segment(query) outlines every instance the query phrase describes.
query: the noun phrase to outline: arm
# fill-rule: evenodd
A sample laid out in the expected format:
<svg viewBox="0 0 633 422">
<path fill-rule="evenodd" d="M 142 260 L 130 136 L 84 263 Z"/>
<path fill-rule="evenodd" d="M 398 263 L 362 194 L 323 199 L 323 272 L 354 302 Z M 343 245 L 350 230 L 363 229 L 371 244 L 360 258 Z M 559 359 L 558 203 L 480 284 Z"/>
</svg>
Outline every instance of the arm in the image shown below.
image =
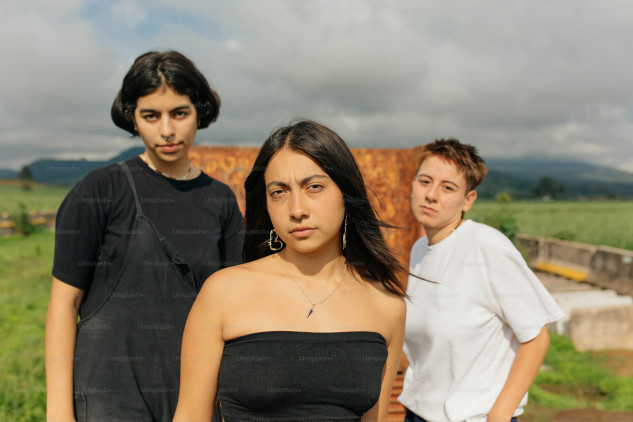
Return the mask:
<svg viewBox="0 0 633 422">
<path fill-rule="evenodd" d="M 399 298 L 400 304 L 396 317 L 391 325 L 391 335 L 388 344 L 388 357 L 383 372 L 380 396 L 375 406 L 362 416 L 362 422 L 374 422 L 378 421 L 385 422 L 388 420 L 388 415 L 393 383 L 399 366 L 404 340 L 406 309 L 404 301 Z"/>
<path fill-rule="evenodd" d="M 47 394 L 47 421 L 52 422 L 74 421 L 73 390 L 73 369 L 76 335 L 78 311 L 84 292 L 85 291 L 69 285 L 53 277 L 49 305 L 46 322 L 45 343 L 45 355 Z"/>
<path fill-rule="evenodd" d="M 487 422 L 495 422 L 499 421 L 508 422 L 525 394 L 528 390 L 535 378 L 544 359 L 549 346 L 549 334 L 545 325 L 535 338 L 527 342 L 520 345 L 516 356 L 505 384 L 488 415 Z"/>
<path fill-rule="evenodd" d="M 224 344 L 222 333 L 221 312 L 221 295 L 217 290 L 213 279 L 218 273 L 205 282 L 191 310 L 184 330 L 181 354 L 181 368 L 180 389 L 174 422 L 211 422 L 217 389 L 217 380 Z"/>
</svg>

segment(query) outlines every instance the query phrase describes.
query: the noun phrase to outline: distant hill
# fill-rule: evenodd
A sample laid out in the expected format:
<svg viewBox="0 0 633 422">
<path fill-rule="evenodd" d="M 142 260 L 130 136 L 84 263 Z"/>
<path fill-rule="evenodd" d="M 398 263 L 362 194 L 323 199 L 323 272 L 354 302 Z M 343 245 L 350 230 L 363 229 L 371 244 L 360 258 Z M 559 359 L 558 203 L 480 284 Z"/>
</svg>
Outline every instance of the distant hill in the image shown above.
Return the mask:
<svg viewBox="0 0 633 422">
<path fill-rule="evenodd" d="M 571 198 L 586 197 L 590 198 L 603 197 L 612 197 L 633 198 L 633 174 L 615 169 L 598 166 L 584 162 L 569 159 L 531 156 L 512 159 L 506 158 L 491 158 L 486 160 L 490 172 L 478 190 L 479 196 L 490 198 L 503 191 L 507 192 L 515 199 L 532 197 L 530 188 L 536 184 L 541 177 L 546 176 L 561 182 L 565 187 L 566 195 Z"/>
<path fill-rule="evenodd" d="M 73 185 L 92 170 L 101 167 L 131 158 L 143 152 L 144 147 L 135 147 L 129 149 L 106 161 L 70 160 L 58 160 L 48 159 L 35 161 L 28 165 L 36 182 L 41 183 L 60 185 Z"/>
<path fill-rule="evenodd" d="M 626 172 L 569 159 L 538 156 L 528 156 L 519 158 L 490 158 L 485 160 L 490 172 L 478 190 L 479 198 L 494 198 L 499 192 L 507 192 L 515 199 L 524 199 L 533 197 L 531 189 L 541 177 L 546 176 L 561 182 L 565 188 L 566 196 L 572 199 L 583 198 L 633 198 L 633 173 Z M 63 185 L 72 185 L 93 169 L 126 160 L 143 152 L 143 147 L 135 147 L 124 151 L 116 156 L 104 161 L 72 160 L 58 160 L 48 159 L 35 161 L 29 165 L 35 181 L 41 183 Z M 0 170 L 0 179 L 17 179 L 17 171 Z"/>
<path fill-rule="evenodd" d="M 18 171 L 13 170 L 9 169 L 0 169 L 0 180 L 4 179 L 5 180 L 12 179 L 16 179 L 18 176 Z"/>
</svg>

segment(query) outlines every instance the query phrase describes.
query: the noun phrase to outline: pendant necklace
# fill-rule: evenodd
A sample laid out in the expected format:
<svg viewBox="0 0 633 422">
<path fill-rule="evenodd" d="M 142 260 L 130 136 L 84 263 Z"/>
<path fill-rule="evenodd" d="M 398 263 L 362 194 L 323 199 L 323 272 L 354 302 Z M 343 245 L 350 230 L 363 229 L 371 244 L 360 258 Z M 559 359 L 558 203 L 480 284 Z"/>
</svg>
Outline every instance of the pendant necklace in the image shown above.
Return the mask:
<svg viewBox="0 0 633 422">
<path fill-rule="evenodd" d="M 181 177 L 173 177 L 163 173 L 156 168 L 150 163 L 145 154 L 144 152 L 140 157 L 144 163 L 148 165 L 149 168 L 158 174 L 169 179 L 181 181 L 186 179 L 190 174 L 193 168 L 193 164 L 190 160 L 189 162 L 189 166 L 185 174 Z"/>
<path fill-rule="evenodd" d="M 299 282 L 290 273 L 287 267 L 285 256 L 285 250 L 284 252 L 282 260 L 284 269 L 286 273 L 295 283 L 304 297 L 310 302 L 310 307 L 307 314 L 305 318 L 308 318 L 314 311 L 315 306 L 322 304 L 331 297 L 334 292 L 341 286 L 344 279 L 345 279 L 346 267 L 344 264 L 340 281 L 337 285 L 328 295 L 323 298 L 319 300 L 315 300 L 310 298 L 306 293 Z"/>
</svg>

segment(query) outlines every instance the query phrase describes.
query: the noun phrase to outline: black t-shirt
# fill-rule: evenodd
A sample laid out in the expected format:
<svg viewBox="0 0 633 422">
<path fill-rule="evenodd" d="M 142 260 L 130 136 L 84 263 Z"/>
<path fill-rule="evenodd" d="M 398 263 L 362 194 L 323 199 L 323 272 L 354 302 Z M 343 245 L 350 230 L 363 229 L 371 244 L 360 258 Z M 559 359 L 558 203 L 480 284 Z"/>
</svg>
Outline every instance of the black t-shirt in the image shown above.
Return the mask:
<svg viewBox="0 0 633 422">
<path fill-rule="evenodd" d="M 57 216 L 53 276 L 68 284 L 86 291 L 79 315 L 86 315 L 99 306 L 111 291 L 123 264 L 134 227 L 136 207 L 133 193 L 121 166 L 116 164 L 94 170 L 72 188 L 60 207 Z M 206 278 L 219 269 L 240 263 L 244 226 L 235 196 L 229 187 L 203 173 L 193 180 L 181 181 L 166 178 L 152 171 L 140 158 L 136 157 L 125 162 L 130 169 L 144 214 L 190 266 L 198 291 Z"/>
</svg>

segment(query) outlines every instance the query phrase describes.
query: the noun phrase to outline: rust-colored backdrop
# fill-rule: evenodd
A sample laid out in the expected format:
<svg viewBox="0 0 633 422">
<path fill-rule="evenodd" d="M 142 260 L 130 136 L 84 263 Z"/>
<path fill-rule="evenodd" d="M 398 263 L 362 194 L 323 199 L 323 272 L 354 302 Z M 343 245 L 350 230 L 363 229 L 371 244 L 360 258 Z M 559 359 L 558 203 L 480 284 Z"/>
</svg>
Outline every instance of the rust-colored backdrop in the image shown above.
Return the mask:
<svg viewBox="0 0 633 422">
<path fill-rule="evenodd" d="M 404 266 L 408 268 L 409 255 L 412 245 L 423 233 L 421 226 L 417 223 L 410 210 L 411 185 L 416 171 L 421 147 L 407 149 L 368 149 L 364 148 L 352 149 L 353 154 L 357 161 L 369 190 L 369 196 L 372 200 L 375 208 L 384 221 L 401 229 L 392 229 L 384 233 L 389 246 Z M 195 146 L 190 151 L 191 160 L 210 176 L 229 185 L 236 195 L 242 215 L 245 209 L 244 182 L 252 167 L 259 149 L 255 147 Z M 402 387 L 402 371 L 400 371 L 393 388 L 389 417 L 390 421 L 402 421 L 404 417 L 404 408 L 396 401 Z M 402 358 L 401 369 L 406 368 L 406 359 Z M 406 285 L 406 275 L 401 281 Z"/>
<path fill-rule="evenodd" d="M 403 228 L 390 230 L 384 234 L 389 246 L 404 265 L 408 268 L 409 253 L 413 244 L 422 234 L 422 230 L 410 211 L 411 183 L 415 174 L 417 162 L 421 147 L 407 149 L 369 149 L 363 148 L 351 149 L 357 161 L 369 190 L 369 195 L 381 218 L 389 224 Z M 245 207 L 244 182 L 251 169 L 260 148 L 251 147 L 204 146 L 193 146 L 189 155 L 193 162 L 209 175 L 229 185 L 236 195 L 243 215 Z"/>
</svg>

